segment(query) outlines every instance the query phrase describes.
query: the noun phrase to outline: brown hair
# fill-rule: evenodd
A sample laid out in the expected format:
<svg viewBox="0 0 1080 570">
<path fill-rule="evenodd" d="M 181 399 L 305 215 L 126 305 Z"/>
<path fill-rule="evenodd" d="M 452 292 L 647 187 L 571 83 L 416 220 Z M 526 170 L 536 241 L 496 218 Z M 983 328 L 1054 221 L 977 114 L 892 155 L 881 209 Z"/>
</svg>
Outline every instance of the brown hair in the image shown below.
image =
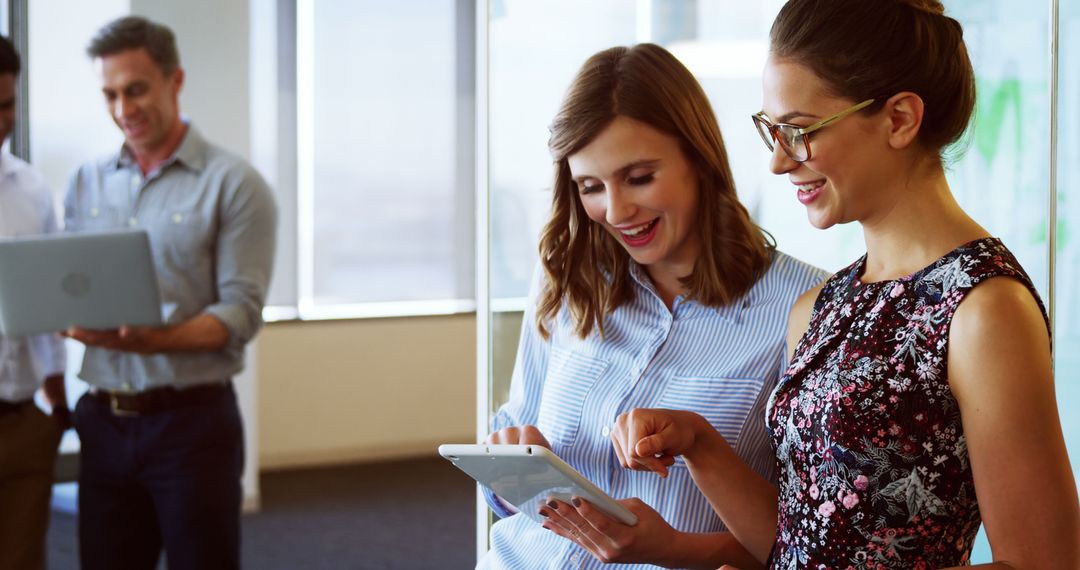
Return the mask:
<svg viewBox="0 0 1080 570">
<path fill-rule="evenodd" d="M 939 154 L 945 147 L 961 139 L 972 115 L 976 98 L 974 73 L 963 39 L 963 27 L 954 19 L 944 15 L 944 6 L 936 0 L 788 0 L 774 21 L 770 35 L 772 55 L 808 67 L 828 85 L 832 93 L 857 102 L 872 98 L 878 100 L 864 112 L 875 112 L 891 96 L 903 91 L 912 91 L 924 100 L 924 114 L 917 141 L 924 147 Z"/>
<path fill-rule="evenodd" d="M 690 298 L 708 306 L 724 306 L 743 296 L 767 269 L 775 246 L 768 235 L 755 225 L 736 195 L 734 181 L 717 121 L 704 91 L 690 72 L 670 53 L 654 44 L 609 48 L 590 57 L 576 75 L 552 124 L 549 145 L 555 164 L 552 214 L 542 233 L 538 252 L 547 278 L 537 306 L 536 324 L 544 338 L 564 302 L 568 307 L 579 336 L 584 338 L 596 327 L 602 336 L 605 316 L 632 298 L 629 254 L 603 227 L 587 218 L 566 158 L 586 146 L 618 116 L 630 117 L 678 139 L 684 154 L 696 175 L 699 188 L 699 204 L 695 229 L 700 235 L 701 252 L 690 275 L 682 279 Z"/>
<path fill-rule="evenodd" d="M 180 63 L 174 34 L 169 27 L 138 16 L 128 16 L 111 21 L 100 29 L 88 45 L 86 52 L 92 58 L 99 58 L 134 49 L 144 49 L 159 68 L 164 75 L 168 76 L 179 67 Z"/>
<path fill-rule="evenodd" d="M 21 70 L 21 61 L 20 57 L 11 41 L 7 37 L 0 36 L 0 74 L 5 74 L 9 73 L 17 77 Z"/>
</svg>

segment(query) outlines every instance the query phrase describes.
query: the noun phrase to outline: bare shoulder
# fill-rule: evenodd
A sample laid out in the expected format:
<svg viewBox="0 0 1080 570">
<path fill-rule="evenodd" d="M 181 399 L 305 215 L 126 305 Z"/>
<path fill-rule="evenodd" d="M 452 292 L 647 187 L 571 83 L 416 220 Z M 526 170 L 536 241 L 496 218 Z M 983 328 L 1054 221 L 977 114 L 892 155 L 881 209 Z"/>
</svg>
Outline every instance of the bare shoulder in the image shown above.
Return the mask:
<svg viewBox="0 0 1080 570">
<path fill-rule="evenodd" d="M 795 301 L 792 306 L 789 316 L 789 328 L 793 325 L 799 325 L 800 333 L 804 332 L 809 323 L 813 308 L 818 297 L 825 284 L 821 283 L 802 293 Z"/>
<path fill-rule="evenodd" d="M 977 382 L 979 378 L 998 377 L 1006 381 L 1032 378 L 1032 372 L 1050 366 L 1050 339 L 1043 313 L 1035 298 L 1025 285 L 1016 279 L 1005 277 L 994 277 L 975 287 L 959 305 L 950 325 L 949 342 L 949 357 L 950 381 L 955 391 L 964 392 L 966 382 Z"/>
<path fill-rule="evenodd" d="M 1035 298 L 1026 286 L 1018 280 L 1008 277 L 994 277 L 974 288 L 959 305 L 950 325 L 950 341 L 951 345 L 982 345 L 1014 341 L 1019 333 L 1027 333 L 1044 340 L 1049 348 L 1049 337 L 1044 316 Z"/>
</svg>

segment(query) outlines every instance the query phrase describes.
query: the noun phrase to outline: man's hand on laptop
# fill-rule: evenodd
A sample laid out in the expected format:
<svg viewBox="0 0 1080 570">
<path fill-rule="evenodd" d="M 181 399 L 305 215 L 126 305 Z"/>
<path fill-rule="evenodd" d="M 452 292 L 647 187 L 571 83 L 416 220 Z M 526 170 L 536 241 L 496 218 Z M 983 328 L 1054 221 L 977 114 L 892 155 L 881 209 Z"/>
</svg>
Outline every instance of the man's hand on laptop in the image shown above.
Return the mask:
<svg viewBox="0 0 1080 570">
<path fill-rule="evenodd" d="M 95 330 L 71 327 L 61 334 L 87 345 L 114 350 L 147 354 L 161 352 L 164 348 L 162 339 L 167 327 L 125 326 L 112 330 Z"/>
</svg>

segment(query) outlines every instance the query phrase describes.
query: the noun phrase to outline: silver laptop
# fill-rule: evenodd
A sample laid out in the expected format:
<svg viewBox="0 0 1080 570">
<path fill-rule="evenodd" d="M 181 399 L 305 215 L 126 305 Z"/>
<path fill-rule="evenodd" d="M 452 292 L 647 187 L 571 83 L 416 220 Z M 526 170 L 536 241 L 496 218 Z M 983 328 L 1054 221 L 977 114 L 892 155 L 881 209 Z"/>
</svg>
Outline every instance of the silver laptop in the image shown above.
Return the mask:
<svg viewBox="0 0 1080 570">
<path fill-rule="evenodd" d="M 115 329 L 122 325 L 162 325 L 160 290 L 152 261 L 147 232 L 142 230 L 113 232 L 58 234 L 0 241 L 0 334 L 14 336 L 61 331 L 73 325 L 89 329 Z"/>
</svg>

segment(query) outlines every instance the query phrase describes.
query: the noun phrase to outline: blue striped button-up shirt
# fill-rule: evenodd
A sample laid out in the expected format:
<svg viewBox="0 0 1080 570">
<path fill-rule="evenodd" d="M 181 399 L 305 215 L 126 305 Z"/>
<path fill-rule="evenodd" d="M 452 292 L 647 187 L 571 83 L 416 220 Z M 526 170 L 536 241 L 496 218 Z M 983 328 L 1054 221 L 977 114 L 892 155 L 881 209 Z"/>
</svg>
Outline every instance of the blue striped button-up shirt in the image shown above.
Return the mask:
<svg viewBox="0 0 1080 570">
<path fill-rule="evenodd" d="M 722 531 L 723 525 L 693 481 L 680 457 L 665 480 L 652 473 L 625 470 L 619 465 L 608 435 L 617 415 L 635 408 L 685 409 L 699 413 L 717 429 L 753 469 L 774 482 L 775 456 L 764 428 L 764 406 L 785 364 L 784 348 L 788 313 L 796 297 L 828 276 L 823 272 L 777 251 L 770 269 L 739 302 L 719 309 L 678 297 L 669 311 L 640 266 L 632 267 L 634 297 L 606 318 L 604 339 L 595 334 L 580 340 L 565 307 L 558 315 L 550 341 L 543 340 L 535 328 L 536 285 L 525 315 L 509 400 L 494 417 L 493 429 L 526 424 L 536 425 L 551 443 L 555 453 L 616 499 L 636 497 L 650 505 L 677 530 L 696 533 Z M 636 565 L 602 565 L 574 543 L 557 536 L 520 514 L 499 520 L 492 529 L 492 549 L 480 564 L 480 568 L 631 568 Z M 506 513 L 488 497 L 496 512 Z"/>
</svg>

